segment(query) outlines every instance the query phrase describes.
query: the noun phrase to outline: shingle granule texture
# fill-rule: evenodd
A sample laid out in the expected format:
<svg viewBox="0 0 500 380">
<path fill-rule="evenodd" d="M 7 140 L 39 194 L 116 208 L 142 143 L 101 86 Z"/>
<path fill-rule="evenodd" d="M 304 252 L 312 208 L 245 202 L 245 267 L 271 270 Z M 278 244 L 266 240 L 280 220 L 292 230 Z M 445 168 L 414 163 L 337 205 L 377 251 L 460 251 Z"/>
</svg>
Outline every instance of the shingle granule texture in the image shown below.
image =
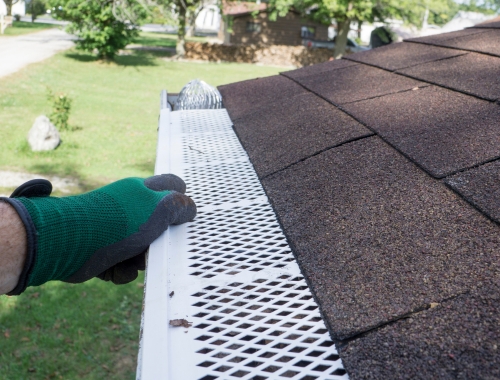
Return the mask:
<svg viewBox="0 0 500 380">
<path fill-rule="evenodd" d="M 456 49 L 460 49 L 499 56 L 500 56 L 500 30 L 496 29 L 494 30 L 484 31 L 484 33 L 474 34 L 452 39 L 447 39 L 441 42 L 436 42 L 435 45 Z"/>
<path fill-rule="evenodd" d="M 500 379 L 500 290 L 497 284 L 491 284 L 478 277 L 476 288 L 467 293 L 441 303 L 432 308 L 369 333 L 360 339 L 353 340 L 340 349 L 340 355 L 351 380 L 388 379 L 425 379 Z"/>
<path fill-rule="evenodd" d="M 476 25 L 475 24 L 474 28 L 500 28 L 500 17 L 497 17 L 495 18 Z"/>
<path fill-rule="evenodd" d="M 445 182 L 456 191 L 462 195 L 466 199 L 486 214 L 499 223 L 500 223 L 500 161 L 495 161 L 457 174 L 446 178 Z"/>
<path fill-rule="evenodd" d="M 366 125 L 370 126 L 380 136 L 435 177 L 440 178 L 461 170 L 492 160 L 500 156 L 500 105 L 438 87 L 432 86 L 420 89 L 350 104 L 343 106 L 344 109 Z"/>
<path fill-rule="evenodd" d="M 224 104 L 233 122 L 238 119 L 257 112 L 258 108 L 273 103 L 286 102 L 294 96 L 307 93 L 302 87 L 284 76 L 277 75 L 271 77 L 255 79 L 231 84 L 218 87 L 223 99 Z"/>
<path fill-rule="evenodd" d="M 335 146 L 350 140 L 374 134 L 351 117 L 334 106 L 313 94 L 307 93 L 277 104 L 272 103 L 268 106 L 260 108 L 257 112 L 234 122 L 235 129 L 243 145 L 247 147 L 247 151 L 257 173 L 261 178 L 330 147 Z"/>
<path fill-rule="evenodd" d="M 324 152 L 266 178 L 262 182 L 282 225 L 303 273 L 309 282 L 333 338 L 342 340 L 366 331 L 420 309 L 433 302 L 438 302 L 474 288 L 480 278 L 499 274 L 500 263 L 500 236 L 497 226 L 442 183 L 431 178 L 375 135 Z"/>
<path fill-rule="evenodd" d="M 433 61 L 465 54 L 465 52 L 459 50 L 449 49 L 420 44 L 406 43 L 395 43 L 386 46 L 359 53 L 349 55 L 345 58 L 354 61 L 368 64 L 392 71 Z"/>
<path fill-rule="evenodd" d="M 391 73 L 387 71 L 365 65 L 360 64 L 353 66 L 296 79 L 296 81 L 308 89 L 335 104 L 343 104 L 411 89 L 425 84 L 409 78 Z"/>
<path fill-rule="evenodd" d="M 460 37 L 483 33 L 488 31 L 484 29 L 464 29 L 464 30 L 434 35 L 422 37 L 406 39 L 403 41 L 407 42 L 411 42 L 427 44 L 440 44 L 441 42 Z"/>
<path fill-rule="evenodd" d="M 500 98 L 500 58 L 474 53 L 470 53 L 462 56 L 452 58 L 442 61 L 428 63 L 399 71 L 401 74 L 446 87 L 455 90 L 477 96 L 484 99 L 493 100 Z"/>
<path fill-rule="evenodd" d="M 318 75 L 322 73 L 347 67 L 356 65 L 356 63 L 345 59 L 329 61 L 306 67 L 294 70 L 283 72 L 280 74 L 292 79 L 296 79 L 306 77 L 312 75 Z"/>
</svg>

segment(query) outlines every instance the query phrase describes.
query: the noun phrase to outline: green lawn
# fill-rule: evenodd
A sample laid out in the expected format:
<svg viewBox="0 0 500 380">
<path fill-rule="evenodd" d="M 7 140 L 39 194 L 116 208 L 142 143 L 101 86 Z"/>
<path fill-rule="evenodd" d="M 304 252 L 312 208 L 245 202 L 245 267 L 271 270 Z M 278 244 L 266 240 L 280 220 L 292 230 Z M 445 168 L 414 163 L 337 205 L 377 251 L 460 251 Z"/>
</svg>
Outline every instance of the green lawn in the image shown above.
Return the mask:
<svg viewBox="0 0 500 380">
<path fill-rule="evenodd" d="M 12 27 L 6 28 L 3 35 L 0 34 L 0 37 L 5 36 L 13 36 L 26 34 L 35 32 L 46 29 L 59 27 L 57 25 L 42 23 L 35 23 L 18 21 L 14 21 Z"/>
<path fill-rule="evenodd" d="M 0 170 L 14 170 L 74 177 L 83 184 L 77 191 L 88 190 L 125 176 L 150 176 L 153 172 L 155 155 L 159 106 L 159 95 L 161 88 L 177 93 L 185 83 L 194 78 L 200 78 L 214 85 L 276 74 L 281 69 L 244 64 L 208 64 L 175 62 L 140 53 L 117 57 L 117 63 L 96 62 L 92 56 L 71 51 L 59 54 L 41 63 L 31 65 L 18 73 L 0 80 Z M 79 286 L 62 283 L 50 283 L 29 290 L 19 297 L 0 297 L 0 377 L 7 379 L 134 379 L 142 297 L 142 276 L 132 284 L 116 286 L 95 279 Z M 28 149 L 25 138 L 35 118 L 51 111 L 46 96 L 48 86 L 56 93 L 63 92 L 73 97 L 73 109 L 69 120 L 74 132 L 61 132 L 63 144 L 53 152 L 33 153 Z"/>
</svg>

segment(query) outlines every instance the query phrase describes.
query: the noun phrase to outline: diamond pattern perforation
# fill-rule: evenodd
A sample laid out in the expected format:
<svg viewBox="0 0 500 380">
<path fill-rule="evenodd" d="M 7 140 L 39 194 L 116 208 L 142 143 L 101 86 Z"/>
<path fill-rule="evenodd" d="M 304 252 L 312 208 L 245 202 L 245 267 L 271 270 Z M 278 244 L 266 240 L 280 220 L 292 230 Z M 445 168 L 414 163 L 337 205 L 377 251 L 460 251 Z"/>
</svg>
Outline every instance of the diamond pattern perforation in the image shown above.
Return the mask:
<svg viewBox="0 0 500 380">
<path fill-rule="evenodd" d="M 208 286 L 191 296 L 194 306 L 198 311 L 193 318 L 196 340 L 204 343 L 204 347 L 197 352 L 200 356 L 198 366 L 207 368 L 207 375 L 200 379 L 224 379 L 229 378 L 252 379 L 275 379 L 279 378 L 302 379 L 346 379 L 345 370 L 319 314 L 318 309 L 303 278 L 284 275 L 276 279 L 259 279 L 247 284 L 236 282 L 223 286 Z"/>
<path fill-rule="evenodd" d="M 209 110 L 192 110 L 188 111 L 180 111 L 181 131 L 184 133 L 201 133 L 224 132 L 232 129 L 232 123 L 226 112 L 221 112 Z"/>
<path fill-rule="evenodd" d="M 187 193 L 197 202 L 198 212 L 196 219 L 177 230 L 171 229 L 169 251 L 169 292 L 175 290 L 175 297 L 167 299 L 172 318 L 185 318 L 194 325 L 182 334 L 172 326 L 169 345 L 178 349 L 173 355 L 175 379 L 224 380 L 228 379 L 261 380 L 269 379 L 324 380 L 348 379 L 336 350 L 320 317 L 319 310 L 300 272 L 282 231 L 247 155 L 233 131 L 232 124 L 225 110 L 173 111 L 171 122 L 169 170 L 179 174 L 188 185 Z M 185 361 L 186 370 L 179 370 Z"/>
<path fill-rule="evenodd" d="M 211 212 L 200 211 L 195 222 L 188 226 L 188 247 L 189 259 L 193 262 L 188 266 L 193 269 L 189 274 L 205 278 L 214 277 L 219 274 L 236 275 L 243 271 L 259 272 L 267 268 L 283 268 L 295 259 L 275 218 L 274 213 L 269 204 L 261 204 L 247 207 L 239 207 L 228 210 L 219 210 Z"/>
<path fill-rule="evenodd" d="M 198 207 L 202 207 L 208 205 L 215 206 L 227 203 L 234 203 L 244 200 L 251 201 L 266 195 L 265 194 L 249 161 L 245 160 L 231 163 L 227 163 L 201 166 L 192 166 L 184 170 L 182 177 L 189 186 L 187 190 L 189 195 L 195 200 Z"/>
<path fill-rule="evenodd" d="M 246 153 L 232 130 L 229 130 L 224 132 L 211 134 L 186 134 L 182 137 L 183 155 L 183 161 L 187 164 L 194 164 L 202 162 L 222 161 L 232 159 L 237 159 L 247 157 Z"/>
</svg>

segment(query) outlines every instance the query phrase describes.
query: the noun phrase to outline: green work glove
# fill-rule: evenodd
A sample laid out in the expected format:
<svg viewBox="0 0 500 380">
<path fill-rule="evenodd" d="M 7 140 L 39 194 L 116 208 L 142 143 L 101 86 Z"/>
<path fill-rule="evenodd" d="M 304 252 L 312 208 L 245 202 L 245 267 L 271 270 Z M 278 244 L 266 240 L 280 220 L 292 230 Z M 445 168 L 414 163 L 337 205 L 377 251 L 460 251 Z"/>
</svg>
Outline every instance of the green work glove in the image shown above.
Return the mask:
<svg viewBox="0 0 500 380">
<path fill-rule="evenodd" d="M 145 266 L 145 254 L 150 244 L 166 230 L 169 225 L 179 224 L 193 220 L 196 214 L 196 207 L 193 201 L 185 195 L 185 184 L 179 177 L 172 175 L 160 175 L 147 178 L 126 178 L 82 195 L 58 198 L 49 196 L 52 190 L 51 182 L 44 180 L 36 180 L 30 181 L 21 186 L 8 198 L 0 198 L 14 207 L 24 224 L 27 234 L 27 258 L 18 285 L 8 295 L 19 295 L 29 286 L 37 286 L 51 280 L 60 280 L 72 283 L 80 283 L 95 277 L 121 284 L 132 281 Z"/>
</svg>

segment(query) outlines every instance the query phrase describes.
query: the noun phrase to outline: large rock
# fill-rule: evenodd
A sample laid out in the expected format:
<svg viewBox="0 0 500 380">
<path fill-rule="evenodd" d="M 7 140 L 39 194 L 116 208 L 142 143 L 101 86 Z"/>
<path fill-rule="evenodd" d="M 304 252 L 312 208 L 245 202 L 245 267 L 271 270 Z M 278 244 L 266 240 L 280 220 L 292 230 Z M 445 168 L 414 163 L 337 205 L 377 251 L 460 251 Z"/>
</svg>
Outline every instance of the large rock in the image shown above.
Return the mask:
<svg viewBox="0 0 500 380">
<path fill-rule="evenodd" d="M 55 126 L 50 122 L 49 118 L 43 115 L 37 117 L 33 125 L 28 134 L 28 142 L 30 146 L 33 151 L 46 151 L 55 149 L 61 142 L 59 133 Z"/>
</svg>

